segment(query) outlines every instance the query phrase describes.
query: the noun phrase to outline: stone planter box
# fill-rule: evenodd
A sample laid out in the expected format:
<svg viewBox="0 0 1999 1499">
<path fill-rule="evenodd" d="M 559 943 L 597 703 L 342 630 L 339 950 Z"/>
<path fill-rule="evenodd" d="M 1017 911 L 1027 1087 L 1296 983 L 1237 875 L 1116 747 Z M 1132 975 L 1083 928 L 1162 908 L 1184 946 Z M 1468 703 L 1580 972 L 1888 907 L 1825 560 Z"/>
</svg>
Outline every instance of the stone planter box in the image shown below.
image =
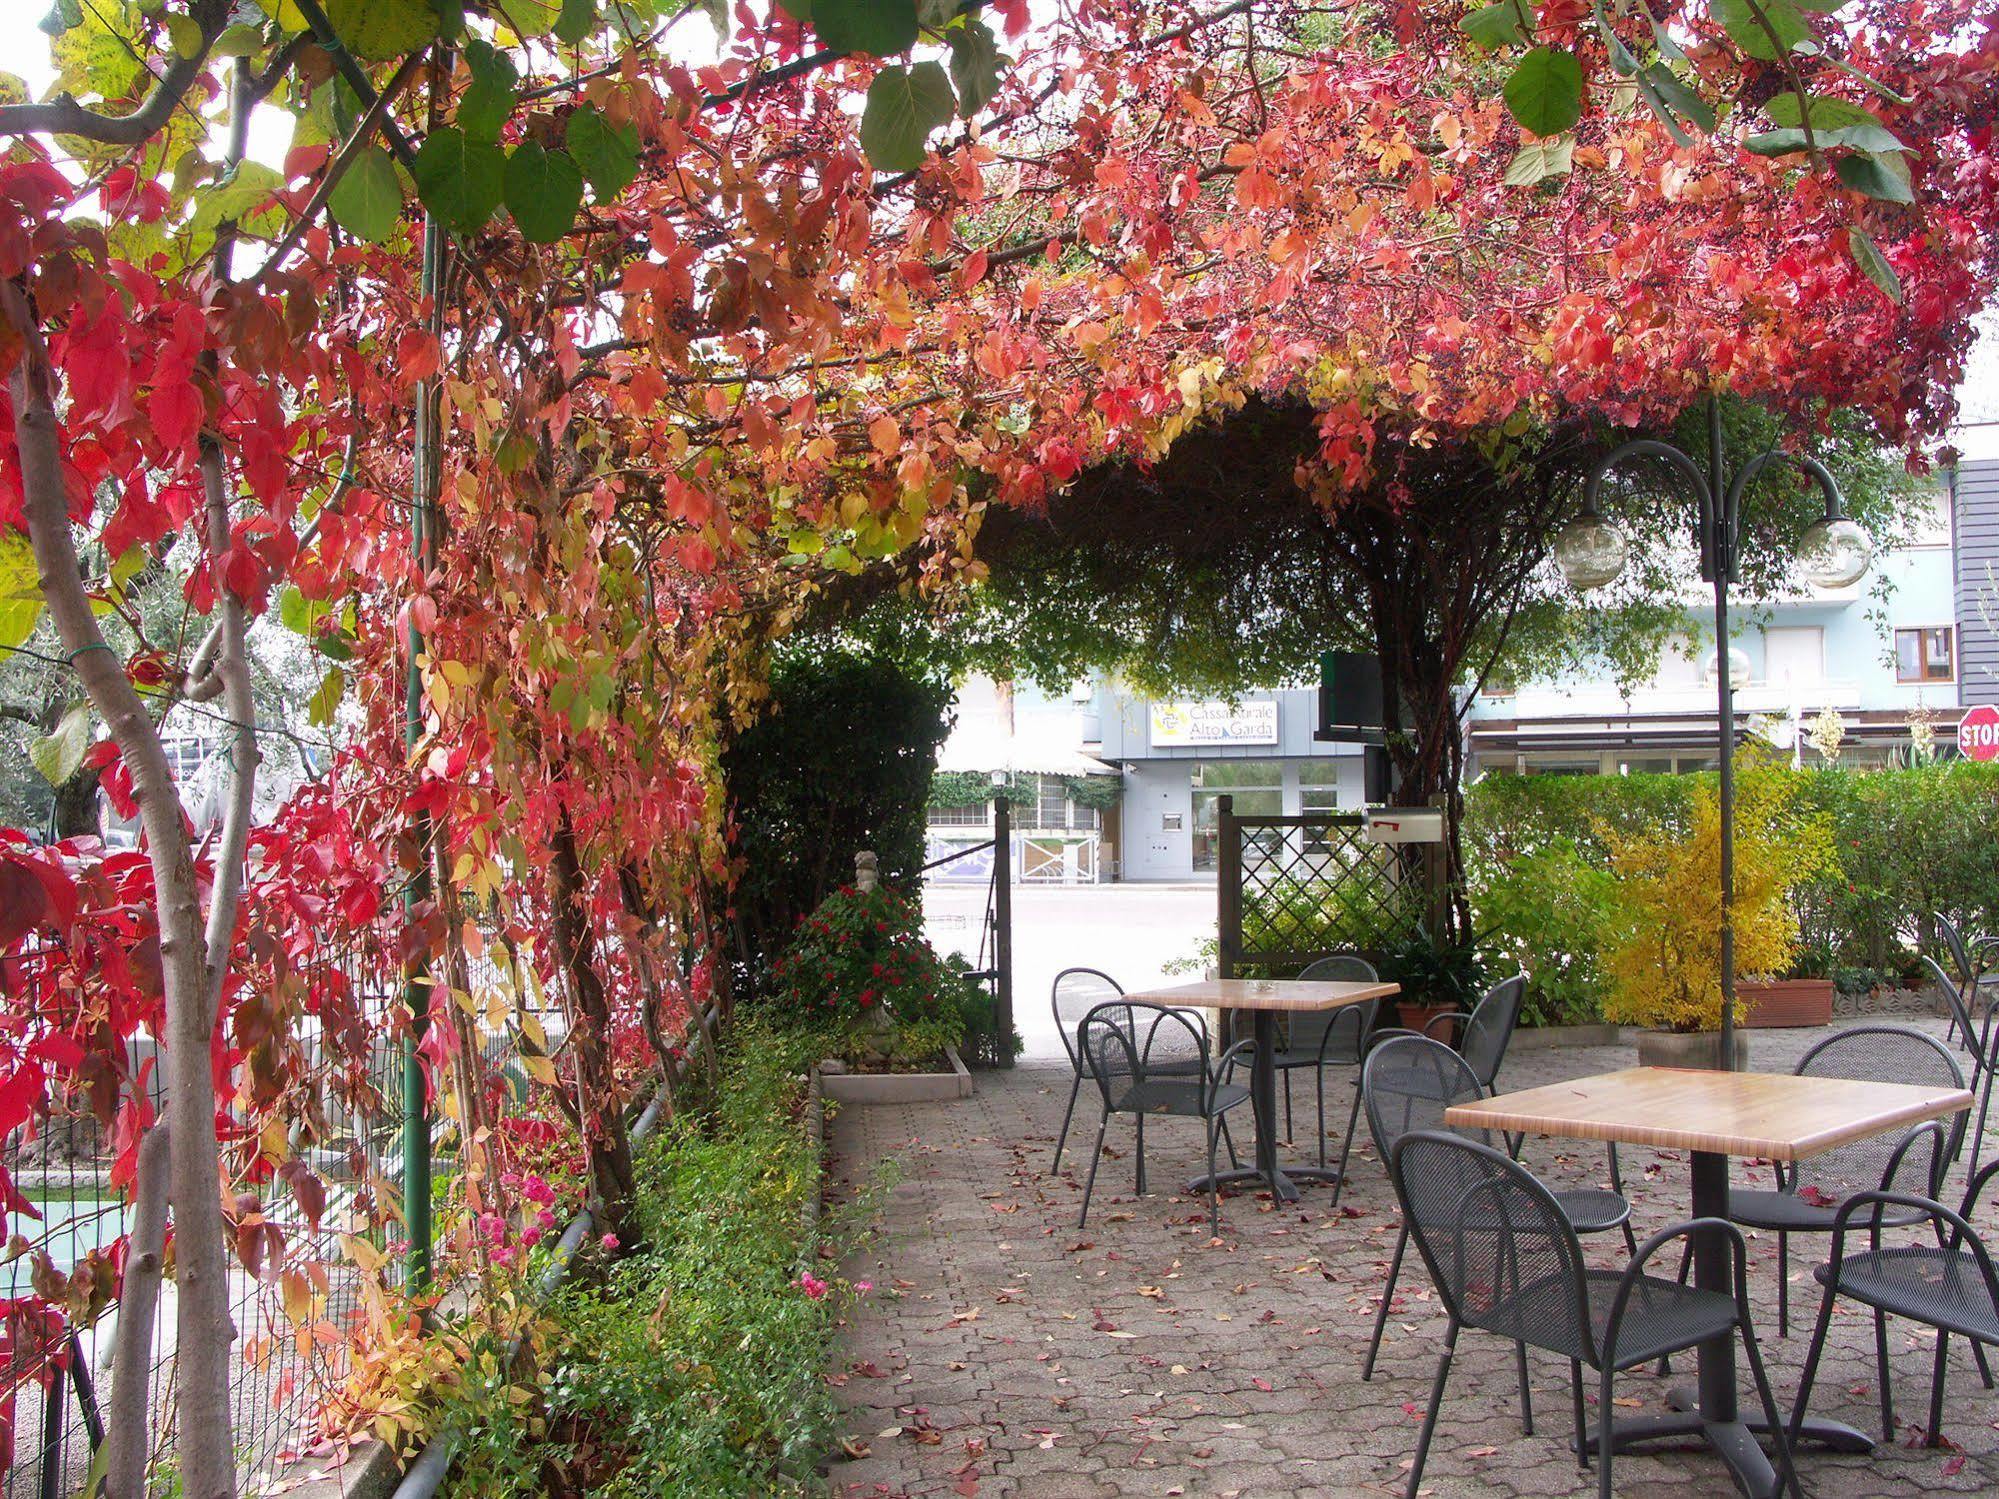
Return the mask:
<svg viewBox="0 0 1999 1499">
<path fill-rule="evenodd" d="M 1639 1032 L 1637 1041 L 1638 1057 L 1641 1066 L 1714 1070 L 1721 1066 L 1720 1031 L 1687 1033 L 1646 1030 Z M 1734 1032 L 1735 1070 L 1745 1070 L 1748 1056 L 1747 1036 L 1739 1028 Z"/>
<path fill-rule="evenodd" d="M 821 1062 L 819 1072 L 824 1098 L 838 1103 L 855 1105 L 900 1104 L 955 1099 L 970 1096 L 974 1090 L 971 1076 L 954 1046 L 944 1049 L 949 1070 L 923 1073 L 858 1073 L 845 1070 L 840 1062 Z"/>
<path fill-rule="evenodd" d="M 1607 1023 L 1589 1023 L 1563 1026 L 1523 1027 L 1516 1030 L 1510 1043 L 1510 1052 L 1577 1047 L 1610 1046 L 1621 1044 L 1625 1036 L 1621 1027 Z"/>
<path fill-rule="evenodd" d="M 1738 1024 L 1750 1028 L 1779 1028 L 1825 1026 L 1831 1022 L 1834 990 L 1831 979 L 1795 979 L 1791 980 L 1745 980 L 1738 985 Z"/>
</svg>

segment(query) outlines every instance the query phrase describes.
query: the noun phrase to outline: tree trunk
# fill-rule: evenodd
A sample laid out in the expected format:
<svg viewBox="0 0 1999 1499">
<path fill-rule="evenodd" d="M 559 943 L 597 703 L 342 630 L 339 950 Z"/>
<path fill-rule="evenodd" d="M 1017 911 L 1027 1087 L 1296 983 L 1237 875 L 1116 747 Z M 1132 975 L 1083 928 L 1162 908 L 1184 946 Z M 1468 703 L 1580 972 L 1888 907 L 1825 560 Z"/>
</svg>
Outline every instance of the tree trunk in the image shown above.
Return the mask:
<svg viewBox="0 0 1999 1499">
<path fill-rule="evenodd" d="M 22 355 L 9 378 L 28 524 L 45 600 L 69 658 L 132 775 L 152 868 L 162 957 L 171 1171 L 179 1310 L 175 1376 L 179 1416 L 176 1449 L 187 1499 L 233 1499 L 236 1490 L 229 1381 L 233 1325 L 230 1317 L 210 1046 L 215 1022 L 209 962 L 193 852 L 184 830 L 177 790 L 159 735 L 115 653 L 102 639 L 92 614 L 67 513 L 53 400 L 55 378 L 23 287 L 8 282 L 3 293 L 6 313 L 23 337 Z M 140 1336 L 135 1318 L 120 1322 L 119 1338 Z M 128 1430 L 115 1439 L 128 1444 L 136 1438 Z"/>
<path fill-rule="evenodd" d="M 572 1001 L 570 1048 L 574 1052 L 582 1132 L 595 1193 L 601 1205 L 600 1218 L 607 1230 L 629 1245 L 636 1240 L 636 1189 L 629 1141 L 617 1096 L 610 1047 L 611 1012 L 595 963 L 595 946 L 588 896 L 572 824 L 564 810 L 555 831 L 551 851 L 553 933 L 558 956 L 567 974 Z"/>
</svg>

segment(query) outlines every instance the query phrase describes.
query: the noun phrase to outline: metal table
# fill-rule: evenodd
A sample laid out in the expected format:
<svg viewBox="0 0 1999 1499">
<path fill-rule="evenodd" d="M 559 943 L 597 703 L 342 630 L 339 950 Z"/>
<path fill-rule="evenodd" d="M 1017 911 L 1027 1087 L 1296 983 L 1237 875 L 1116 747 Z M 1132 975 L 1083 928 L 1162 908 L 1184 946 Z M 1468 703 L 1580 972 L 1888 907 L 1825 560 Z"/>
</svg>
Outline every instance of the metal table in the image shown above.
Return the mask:
<svg viewBox="0 0 1999 1499">
<path fill-rule="evenodd" d="M 1179 1008 L 1205 1008 L 1250 1011 L 1253 1016 L 1254 1054 L 1250 1087 L 1255 1127 L 1254 1165 L 1216 1173 L 1212 1184 L 1217 1187 L 1253 1182 L 1266 1183 L 1277 1199 L 1289 1203 L 1299 1198 L 1295 1181 L 1337 1182 L 1341 1173 L 1329 1168 L 1280 1165 L 1277 1158 L 1276 1060 L 1276 1021 L 1278 1014 L 1321 1012 L 1395 995 L 1401 991 L 1396 983 L 1229 979 L 1205 981 L 1129 994 L 1127 999 Z M 1211 1179 L 1204 1175 L 1187 1183 L 1188 1192 L 1207 1192 Z"/>
</svg>

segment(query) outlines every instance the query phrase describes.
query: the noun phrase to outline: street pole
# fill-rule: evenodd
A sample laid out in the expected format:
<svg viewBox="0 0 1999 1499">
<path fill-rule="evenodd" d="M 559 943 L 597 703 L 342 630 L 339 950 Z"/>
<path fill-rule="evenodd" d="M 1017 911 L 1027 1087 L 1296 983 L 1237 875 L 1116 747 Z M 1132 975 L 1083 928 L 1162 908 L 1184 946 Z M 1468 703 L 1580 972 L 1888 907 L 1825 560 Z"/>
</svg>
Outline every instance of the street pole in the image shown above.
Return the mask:
<svg viewBox="0 0 1999 1499">
<path fill-rule="evenodd" d="M 430 1129 L 421 1048 L 428 1022 L 432 992 L 431 975 L 412 957 L 405 972 L 404 998 L 408 1021 L 402 1044 L 403 1088 L 402 1106 L 403 1194 L 407 1244 L 406 1266 L 408 1288 L 419 1293 L 429 1284 L 432 1265 L 431 1218 L 432 1171 Z M 439 466 L 438 379 L 432 375 L 418 382 L 415 397 L 411 547 L 420 574 L 427 578 L 435 559 L 435 499 Z M 412 610 L 409 623 L 404 705 L 406 746 L 413 751 L 423 735 L 423 683 L 419 660 L 425 642 Z M 434 832 L 428 812 L 418 812 L 412 828 L 420 858 L 404 889 L 404 909 L 409 915 L 432 896 L 430 844 Z M 426 213 L 422 241 L 421 290 L 435 318 L 445 241 L 443 225 Z"/>
<path fill-rule="evenodd" d="M 1734 764 L 1735 719 L 1729 640 L 1729 585 L 1734 566 L 1735 510 L 1740 498 L 1725 481 L 1722 423 L 1718 396 L 1709 397 L 1709 496 L 1706 537 L 1702 539 L 1714 590 L 1718 712 L 1718 787 L 1720 887 L 1719 950 L 1721 1001 L 1719 1069 L 1735 1070 L 1734 869 Z"/>
</svg>

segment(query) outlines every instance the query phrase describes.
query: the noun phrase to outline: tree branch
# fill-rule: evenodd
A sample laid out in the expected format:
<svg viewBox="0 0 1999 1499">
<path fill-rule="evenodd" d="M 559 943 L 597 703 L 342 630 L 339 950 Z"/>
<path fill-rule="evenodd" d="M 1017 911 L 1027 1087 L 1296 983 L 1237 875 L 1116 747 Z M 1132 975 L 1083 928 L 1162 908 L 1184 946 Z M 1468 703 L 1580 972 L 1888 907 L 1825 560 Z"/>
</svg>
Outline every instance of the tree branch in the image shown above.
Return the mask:
<svg viewBox="0 0 1999 1499">
<path fill-rule="evenodd" d="M 231 0 L 193 0 L 188 13 L 200 28 L 200 45 L 192 58 L 175 54 L 144 102 L 131 114 L 119 116 L 102 115 L 83 106 L 67 91 L 46 102 L 0 106 L 0 135 L 73 134 L 106 144 L 132 146 L 146 142 L 162 129 L 200 73 L 215 42 L 229 23 Z"/>
</svg>

